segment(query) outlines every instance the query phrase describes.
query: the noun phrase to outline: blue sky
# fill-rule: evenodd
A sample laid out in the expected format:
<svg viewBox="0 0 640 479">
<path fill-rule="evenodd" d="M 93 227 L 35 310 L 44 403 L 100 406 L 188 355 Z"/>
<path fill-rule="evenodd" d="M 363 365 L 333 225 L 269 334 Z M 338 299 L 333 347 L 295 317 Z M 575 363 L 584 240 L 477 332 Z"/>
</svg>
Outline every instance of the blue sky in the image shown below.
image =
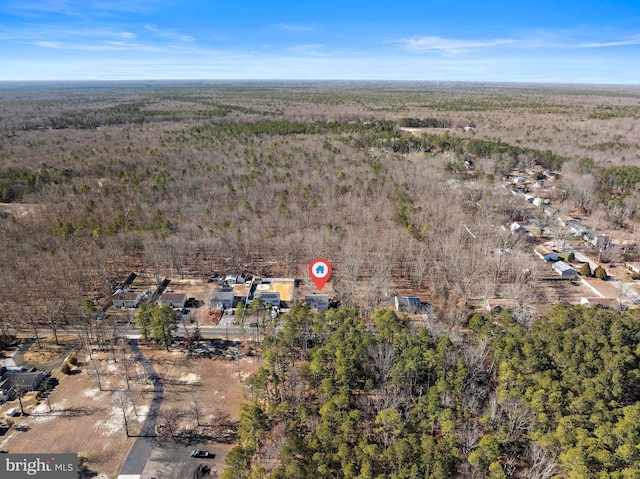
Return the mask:
<svg viewBox="0 0 640 479">
<path fill-rule="evenodd" d="M 640 1 L 544 0 L 535 1 L 401 0 L 337 1 L 165 0 L 0 0 L 0 80 L 241 79 L 455 80 L 460 81 L 608 83 L 640 84 Z"/>
</svg>

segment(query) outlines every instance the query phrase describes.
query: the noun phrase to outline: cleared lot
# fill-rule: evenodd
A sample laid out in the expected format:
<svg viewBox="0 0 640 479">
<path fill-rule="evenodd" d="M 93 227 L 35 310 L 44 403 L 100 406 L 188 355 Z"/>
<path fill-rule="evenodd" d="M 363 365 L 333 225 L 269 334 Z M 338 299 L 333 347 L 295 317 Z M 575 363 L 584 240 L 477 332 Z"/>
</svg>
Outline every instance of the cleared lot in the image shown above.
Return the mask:
<svg viewBox="0 0 640 479">
<path fill-rule="evenodd" d="M 127 346 L 113 352 L 95 354 L 81 362 L 71 375 L 56 374 L 59 384 L 46 401 L 36 402 L 34 393 L 30 393 L 23 401 L 27 415 L 13 418 L 14 426 L 0 440 L 0 450 L 15 453 L 43 452 L 60 453 L 77 453 L 84 461 L 84 477 L 113 478 L 117 476 L 134 442 L 135 437 L 127 437 L 125 426 L 125 414 L 130 435 L 137 435 L 145 419 L 152 395 L 152 381 L 147 377 Z M 223 468 L 226 455 L 233 446 L 238 407 L 243 397 L 242 380 L 258 367 L 258 361 L 252 357 L 243 357 L 234 361 L 221 359 L 222 356 L 191 358 L 178 349 L 169 351 L 142 346 L 141 349 L 153 364 L 164 385 L 164 398 L 158 422 L 159 426 L 171 421 L 172 429 L 159 427 L 158 433 L 163 436 L 158 441 L 142 477 L 191 477 L 203 460 L 213 470 L 220 472 Z M 217 455 L 214 459 L 190 458 L 188 452 L 197 448 L 208 450 Z M 16 401 L 5 405 L 3 409 L 11 407 L 19 407 Z M 194 402 L 198 404 L 196 417 Z"/>
</svg>

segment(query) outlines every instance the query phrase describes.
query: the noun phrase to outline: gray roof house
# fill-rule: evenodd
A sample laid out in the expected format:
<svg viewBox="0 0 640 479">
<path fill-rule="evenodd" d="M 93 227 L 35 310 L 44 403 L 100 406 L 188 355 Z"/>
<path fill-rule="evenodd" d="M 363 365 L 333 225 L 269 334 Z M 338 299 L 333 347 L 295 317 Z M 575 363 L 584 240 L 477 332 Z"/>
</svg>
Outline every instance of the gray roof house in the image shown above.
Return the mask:
<svg viewBox="0 0 640 479">
<path fill-rule="evenodd" d="M 161 306 L 168 306 L 174 308 L 184 308 L 187 300 L 187 293 L 172 293 L 163 293 L 159 298 L 159 302 Z"/>
<path fill-rule="evenodd" d="M 45 373 L 37 370 L 27 371 L 18 371 L 8 370 L 5 368 L 0 368 L 1 375 L 0 378 L 0 398 L 5 401 L 15 399 L 18 393 L 22 394 L 24 392 L 37 390 L 40 386 L 46 377 Z"/>
<path fill-rule="evenodd" d="M 410 313 L 417 313 L 421 311 L 422 305 L 420 298 L 413 296 L 395 296 L 395 306 L 397 311 L 405 312 Z"/>
<path fill-rule="evenodd" d="M 329 309 L 329 296 L 325 294 L 310 294 L 305 296 L 305 302 L 309 307 L 311 309 L 316 311 L 327 310 Z"/>
<path fill-rule="evenodd" d="M 281 303 L 280 292 L 259 292 L 254 296 L 257 298 L 261 298 L 264 304 L 269 304 L 274 307 L 279 308 Z"/>
<path fill-rule="evenodd" d="M 119 292 L 114 295 L 112 301 L 114 307 L 121 308 L 137 308 L 140 304 L 142 297 L 142 293 L 126 292 Z"/>
<path fill-rule="evenodd" d="M 572 277 L 577 276 L 577 272 L 572 266 L 567 263 L 563 261 L 558 261 L 553 263 L 552 267 L 554 271 L 563 277 Z"/>
<path fill-rule="evenodd" d="M 527 231 L 525 227 L 516 222 L 513 222 L 509 227 L 512 234 L 523 233 L 521 234 L 527 233 Z"/>
<path fill-rule="evenodd" d="M 215 307 L 219 309 L 227 309 L 233 307 L 234 295 L 234 287 L 222 287 L 213 290 L 209 298 L 209 303 L 210 307 Z"/>
</svg>

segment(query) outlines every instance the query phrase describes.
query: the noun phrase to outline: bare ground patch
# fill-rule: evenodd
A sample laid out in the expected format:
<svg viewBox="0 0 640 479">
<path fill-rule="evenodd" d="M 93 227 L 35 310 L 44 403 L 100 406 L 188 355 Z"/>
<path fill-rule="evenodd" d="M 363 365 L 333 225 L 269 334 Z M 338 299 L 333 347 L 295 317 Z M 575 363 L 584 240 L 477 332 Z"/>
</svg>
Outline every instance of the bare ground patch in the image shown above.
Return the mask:
<svg viewBox="0 0 640 479">
<path fill-rule="evenodd" d="M 81 363 L 72 375 L 56 374 L 59 383 L 47 399 L 36 400 L 35 393 L 30 393 L 23 399 L 26 415 L 13 418 L 14 426 L 4 436 L 0 436 L 0 450 L 17 453 L 49 452 L 54 453 L 76 453 L 83 458 L 86 471 L 82 477 L 100 477 L 116 478 L 136 438 L 127 436 L 125 426 L 125 413 L 130 436 L 138 434 L 147 415 L 153 394 L 153 383 L 127 346 L 112 353 L 99 353 L 85 358 L 80 355 Z M 225 457 L 235 441 L 239 406 L 243 398 L 242 380 L 258 367 L 256 358 L 245 358 L 234 361 L 212 358 L 190 358 L 179 350 L 168 351 L 141 346 L 141 350 L 147 355 L 156 369 L 164 385 L 164 397 L 159 420 L 169 415 L 176 418 L 174 434 L 162 439 L 163 447 L 169 445 L 172 450 L 184 448 L 187 453 L 179 453 L 188 459 L 188 448 L 207 448 L 217 455 L 211 464 L 218 473 L 223 470 Z M 149 468 L 157 468 L 159 473 L 172 468 L 171 463 L 164 463 L 162 454 L 151 455 L 157 459 L 148 463 Z M 3 411 L 12 406 L 20 411 L 18 400 L 5 404 Z M 150 473 L 149 477 L 182 477 Z M 193 401 L 198 402 L 198 414 L 196 418 Z M 124 398 L 125 411 L 119 398 Z"/>
</svg>

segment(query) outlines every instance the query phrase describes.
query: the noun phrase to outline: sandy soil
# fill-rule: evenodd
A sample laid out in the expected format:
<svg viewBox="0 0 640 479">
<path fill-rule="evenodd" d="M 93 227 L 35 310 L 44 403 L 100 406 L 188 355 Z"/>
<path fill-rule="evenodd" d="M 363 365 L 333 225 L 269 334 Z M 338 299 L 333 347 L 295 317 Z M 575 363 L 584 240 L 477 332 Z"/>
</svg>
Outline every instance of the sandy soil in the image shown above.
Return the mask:
<svg viewBox="0 0 640 479">
<path fill-rule="evenodd" d="M 126 410 L 130 434 L 135 436 L 144 421 L 152 396 L 150 378 L 146 378 L 142 367 L 127 348 L 110 352 L 94 353 L 91 360 L 87 357 L 71 375 L 56 374 L 59 384 L 47 400 L 36 401 L 34 392 L 22 399 L 27 415 L 12 418 L 15 426 L 0 438 L 0 450 L 8 452 L 28 452 L 75 453 L 84 458 L 87 471 L 84 477 L 116 478 L 135 440 L 125 433 L 123 409 L 119 405 L 116 390 L 123 390 L 127 405 Z M 197 447 L 204 446 L 216 453 L 215 465 L 218 472 L 222 470 L 227 452 L 232 448 L 235 437 L 234 423 L 238 417 L 238 408 L 243 398 L 242 380 L 258 368 L 258 361 L 253 357 L 245 357 L 236 361 L 206 358 L 191 358 L 179 350 L 154 349 L 142 346 L 141 350 L 149 357 L 163 382 L 165 391 L 160 417 L 170 410 L 177 413 L 174 433 L 182 438 L 169 437 L 167 441 L 179 443 L 195 431 L 200 442 Z M 198 427 L 191 403 L 198 397 L 200 422 L 206 426 Z M 2 414 L 12 406 L 19 410 L 18 400 L 2 405 Z M 127 391 L 126 372 L 130 378 Z M 125 366 L 122 357 L 129 359 Z"/>
</svg>

